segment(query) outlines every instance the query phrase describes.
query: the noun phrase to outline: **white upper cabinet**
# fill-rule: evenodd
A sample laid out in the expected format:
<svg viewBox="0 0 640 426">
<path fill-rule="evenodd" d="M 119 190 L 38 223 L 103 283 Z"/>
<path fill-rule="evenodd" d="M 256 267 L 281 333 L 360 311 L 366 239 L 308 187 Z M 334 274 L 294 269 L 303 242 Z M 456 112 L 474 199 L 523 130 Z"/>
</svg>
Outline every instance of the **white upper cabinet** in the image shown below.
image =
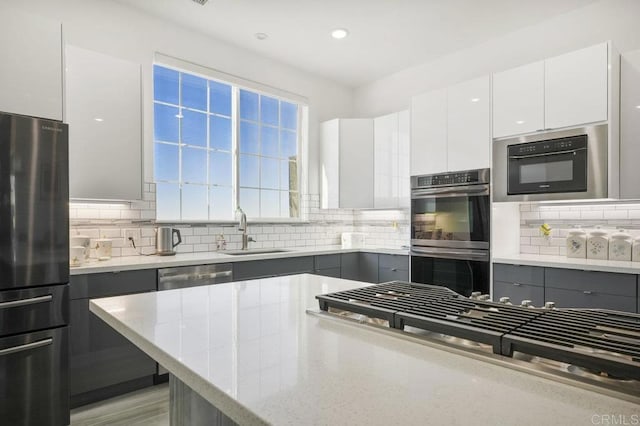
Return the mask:
<svg viewBox="0 0 640 426">
<path fill-rule="evenodd" d="M 374 204 L 374 128 L 372 119 L 336 119 L 321 123 L 321 208 L 372 208 Z"/>
<path fill-rule="evenodd" d="M 609 46 L 607 42 L 502 72 L 493 75 L 493 137 L 496 138 L 569 127 L 608 120 L 609 90 Z"/>
<path fill-rule="evenodd" d="M 139 64 L 72 46 L 66 46 L 66 112 L 65 119 L 69 124 L 70 186 L 70 199 L 127 200 L 142 200 L 142 115 L 141 68 Z"/>
<path fill-rule="evenodd" d="M 608 102 L 608 43 L 604 43 L 545 60 L 545 129 L 552 129 L 607 120 Z"/>
<path fill-rule="evenodd" d="M 410 174 L 415 175 L 442 172 L 446 171 L 447 165 L 447 88 L 413 96 L 411 106 L 411 151 Z"/>
<path fill-rule="evenodd" d="M 640 155 L 640 50 L 622 54 L 621 61 L 621 78 L 620 111 L 620 198 L 640 200 L 640 169 L 639 165 Z"/>
<path fill-rule="evenodd" d="M 464 82 L 448 88 L 447 101 L 447 169 L 451 171 L 484 168 L 490 167 L 491 136 L 490 119 L 491 121 L 490 99 L 491 93 L 489 75 L 476 79 Z"/>
<path fill-rule="evenodd" d="M 0 56 L 1 60 L 0 71 L 0 111 L 58 120 L 62 120 L 62 31 L 60 22 L 58 22 L 1 7 L 2 23 L 0 27 Z"/>
<path fill-rule="evenodd" d="M 395 208 L 409 206 L 409 111 L 406 110 L 398 113 L 394 113 L 380 117 L 374 119 L 374 208 Z"/>
<path fill-rule="evenodd" d="M 545 69 L 544 60 L 513 69 L 493 74 L 493 137 L 497 138 L 512 135 L 529 133 L 544 129 L 544 83 Z"/>
</svg>

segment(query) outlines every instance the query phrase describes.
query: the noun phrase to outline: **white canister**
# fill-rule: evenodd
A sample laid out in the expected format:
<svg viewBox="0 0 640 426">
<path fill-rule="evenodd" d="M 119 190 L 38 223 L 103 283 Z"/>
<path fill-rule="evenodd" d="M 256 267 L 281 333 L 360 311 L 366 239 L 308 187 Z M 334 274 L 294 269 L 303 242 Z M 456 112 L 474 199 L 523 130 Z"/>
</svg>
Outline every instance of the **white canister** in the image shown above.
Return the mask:
<svg viewBox="0 0 640 426">
<path fill-rule="evenodd" d="M 112 255 L 112 240 L 104 238 L 102 239 L 97 239 L 95 247 L 98 260 L 107 260 L 111 259 Z"/>
<path fill-rule="evenodd" d="M 566 253 L 567 257 L 574 258 L 586 258 L 586 253 L 587 235 L 585 231 L 581 229 L 577 228 L 569 231 L 566 241 Z"/>
<path fill-rule="evenodd" d="M 627 261 L 631 261 L 632 256 L 632 252 L 633 242 L 631 236 L 623 230 L 619 230 L 619 231 L 611 235 L 609 243 L 609 260 Z"/>
<path fill-rule="evenodd" d="M 82 235 L 74 235 L 70 237 L 70 246 L 72 247 L 76 247 L 81 246 L 85 248 L 84 257 L 85 259 L 89 259 L 90 255 L 90 237 Z"/>
<path fill-rule="evenodd" d="M 591 231 L 588 237 L 587 242 L 587 258 L 592 259 L 597 259 L 604 260 L 608 259 L 609 243 L 608 232 L 600 229 L 596 229 Z"/>
<path fill-rule="evenodd" d="M 85 259 L 84 254 L 86 249 L 82 246 L 71 246 L 69 256 L 69 263 L 71 267 L 77 267 L 82 265 Z"/>
<path fill-rule="evenodd" d="M 634 239 L 633 243 L 632 254 L 632 261 L 639 262 L 640 262 L 640 236 L 639 236 Z"/>
</svg>

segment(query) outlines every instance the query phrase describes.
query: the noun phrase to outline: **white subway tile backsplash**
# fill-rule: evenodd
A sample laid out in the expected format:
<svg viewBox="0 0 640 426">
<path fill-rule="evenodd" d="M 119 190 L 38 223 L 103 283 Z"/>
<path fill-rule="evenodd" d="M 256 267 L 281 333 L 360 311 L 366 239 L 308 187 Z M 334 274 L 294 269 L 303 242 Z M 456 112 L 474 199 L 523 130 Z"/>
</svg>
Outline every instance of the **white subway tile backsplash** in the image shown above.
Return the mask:
<svg viewBox="0 0 640 426">
<path fill-rule="evenodd" d="M 581 219 L 587 219 L 594 220 L 603 219 L 603 211 L 601 210 L 585 210 L 581 211 Z"/>
</svg>

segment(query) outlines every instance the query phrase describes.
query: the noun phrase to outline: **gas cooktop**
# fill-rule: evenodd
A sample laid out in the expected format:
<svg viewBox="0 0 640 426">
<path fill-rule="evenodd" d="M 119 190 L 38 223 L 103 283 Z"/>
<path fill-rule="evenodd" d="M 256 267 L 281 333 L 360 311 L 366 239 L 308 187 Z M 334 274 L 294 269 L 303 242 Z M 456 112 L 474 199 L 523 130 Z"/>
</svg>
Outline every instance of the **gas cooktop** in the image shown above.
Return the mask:
<svg viewBox="0 0 640 426">
<path fill-rule="evenodd" d="M 535 308 L 464 297 L 444 287 L 396 281 L 339 292 L 316 296 L 321 310 L 338 316 L 357 317 L 360 322 L 368 322 L 406 332 L 419 337 L 473 350 L 488 352 L 495 356 L 525 362 L 535 368 L 597 387 L 638 398 L 640 394 L 640 315 L 606 310 Z"/>
</svg>

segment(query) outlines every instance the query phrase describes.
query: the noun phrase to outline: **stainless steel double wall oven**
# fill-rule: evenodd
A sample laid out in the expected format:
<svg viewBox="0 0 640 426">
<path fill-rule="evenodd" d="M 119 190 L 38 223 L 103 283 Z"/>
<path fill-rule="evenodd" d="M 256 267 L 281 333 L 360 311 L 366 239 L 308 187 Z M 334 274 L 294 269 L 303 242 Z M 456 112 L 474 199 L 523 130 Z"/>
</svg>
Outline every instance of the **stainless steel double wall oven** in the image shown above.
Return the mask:
<svg viewBox="0 0 640 426">
<path fill-rule="evenodd" d="M 419 283 L 442 285 L 467 296 L 476 291 L 489 294 L 490 259 L 489 255 L 490 239 L 490 169 L 475 170 L 416 176 L 411 177 L 411 281 Z"/>
</svg>

